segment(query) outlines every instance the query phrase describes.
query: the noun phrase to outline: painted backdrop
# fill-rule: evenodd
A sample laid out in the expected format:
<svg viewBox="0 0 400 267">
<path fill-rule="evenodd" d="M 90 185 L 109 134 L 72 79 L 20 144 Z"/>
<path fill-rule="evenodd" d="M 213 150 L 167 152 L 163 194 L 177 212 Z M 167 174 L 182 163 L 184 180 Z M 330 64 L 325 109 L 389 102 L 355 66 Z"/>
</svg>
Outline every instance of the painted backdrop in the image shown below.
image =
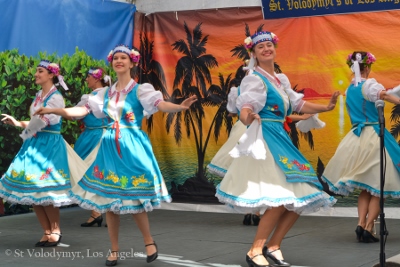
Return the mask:
<svg viewBox="0 0 400 267">
<path fill-rule="evenodd" d="M 327 123 L 326 127 L 320 130 L 312 131 L 312 144 L 300 136 L 300 149 L 316 168 L 325 165 L 333 155 L 337 146 L 351 126 L 344 107 L 345 91 L 351 79 L 351 72 L 345 63 L 347 55 L 355 50 L 364 50 L 372 52 L 377 58 L 370 75 L 389 89 L 400 84 L 400 73 L 396 69 L 400 56 L 400 34 L 398 30 L 400 26 L 400 11 L 390 11 L 298 18 L 263 20 L 261 9 L 257 7 L 178 12 L 169 12 L 144 15 L 139 13 L 135 15 L 134 45 L 143 53 L 140 76 L 141 82 L 150 82 L 163 92 L 165 98 L 178 103 L 186 95 L 195 93 L 202 98 L 192 113 L 169 116 L 157 114 L 148 122 L 147 126 L 154 149 L 164 176 L 174 199 L 180 201 L 213 201 L 213 186 L 220 181 L 208 173 L 205 168 L 225 140 L 234 121 L 226 117 L 226 98 L 233 81 L 242 78 L 241 66 L 244 59 L 249 56 L 242 50 L 243 40 L 258 29 L 262 29 L 274 32 L 279 38 L 276 60 L 282 70 L 289 78 L 293 87 L 304 92 L 306 100 L 318 103 L 328 103 L 331 93 L 338 90 L 343 94 L 337 107 L 333 112 L 320 114 L 319 118 Z M 400 126 L 397 113 L 392 112 L 393 106 L 386 105 L 385 112 L 387 127 L 393 127 L 393 134 L 397 137 Z"/>
</svg>

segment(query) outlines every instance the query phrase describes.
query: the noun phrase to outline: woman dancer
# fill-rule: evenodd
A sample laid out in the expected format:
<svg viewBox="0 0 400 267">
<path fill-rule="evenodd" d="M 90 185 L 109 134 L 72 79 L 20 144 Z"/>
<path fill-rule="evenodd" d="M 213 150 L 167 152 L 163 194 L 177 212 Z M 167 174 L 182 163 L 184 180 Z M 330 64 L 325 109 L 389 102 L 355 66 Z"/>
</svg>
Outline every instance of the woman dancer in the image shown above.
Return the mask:
<svg viewBox="0 0 400 267">
<path fill-rule="evenodd" d="M 67 194 L 71 187 L 70 180 L 80 179 L 88 168 L 80 158 L 65 141 L 60 133 L 62 121 L 59 115 L 45 115 L 40 118 L 33 116 L 34 112 L 42 107 L 59 108 L 64 108 L 64 98 L 54 85 L 59 82 L 67 91 L 68 87 L 64 84 L 58 64 L 42 60 L 36 68 L 35 83 L 41 87 L 29 109 L 31 121 L 18 121 L 10 115 L 1 114 L 5 117 L 1 120 L 6 124 L 24 128 L 21 136 L 24 140 L 22 147 L 13 160 L 9 168 L 0 181 L 0 197 L 11 203 L 31 205 L 43 229 L 44 233 L 40 240 L 34 246 L 41 247 L 57 246 L 61 240 L 59 206 L 73 204 Z"/>
<path fill-rule="evenodd" d="M 304 113 L 318 113 L 332 110 L 335 106 L 339 92 L 334 93 L 328 105 L 315 104 L 304 101 L 291 88 L 290 83 L 286 76 L 276 77 L 274 71 L 275 47 L 278 41 L 277 36 L 270 32 L 259 32 L 245 40 L 246 45 L 252 52 L 251 60 L 256 63 L 255 71 L 243 79 L 240 88 L 240 93 L 235 106 L 240 112 L 240 119 L 244 125 L 261 124 L 263 141 L 266 153 L 266 159 L 255 160 L 249 156 L 244 156 L 234 159 L 221 183 L 217 187 L 217 196 L 220 201 L 230 205 L 239 210 L 249 212 L 254 210 L 267 209 L 261 218 L 254 241 L 246 256 L 246 261 L 250 267 L 270 266 L 266 258 L 270 258 L 274 262 L 274 266 L 291 266 L 283 258 L 280 248 L 281 243 L 285 235 L 293 225 L 301 213 L 313 212 L 323 207 L 329 207 L 336 203 L 334 199 L 322 191 L 322 187 L 312 167 L 292 143 L 283 126 L 284 118 L 293 111 Z M 266 247 L 263 246 L 272 232 L 274 231 Z M 255 66 L 250 61 L 250 67 Z"/>
<path fill-rule="evenodd" d="M 357 241 L 367 243 L 380 241 L 372 233 L 375 221 L 379 215 L 380 209 L 379 203 L 380 199 L 380 147 L 378 111 L 375 106 L 375 102 L 383 100 L 396 104 L 400 104 L 400 99 L 394 95 L 388 94 L 383 85 L 379 83 L 373 78 L 368 78 L 373 64 L 376 60 L 372 53 L 361 51 L 355 51 L 348 56 L 346 64 L 351 68 L 355 75 L 346 92 L 346 106 L 352 125 L 352 129 L 341 141 L 334 155 L 325 168 L 322 178 L 328 184 L 331 191 L 337 194 L 348 195 L 356 189 L 361 190 L 358 200 L 358 224 L 355 230 Z M 396 141 L 385 128 L 384 133 L 384 141 L 386 152 L 385 163 L 386 167 L 385 174 L 385 184 L 384 197 L 400 198 L 400 149 Z"/>
<path fill-rule="evenodd" d="M 157 246 L 151 235 L 147 213 L 160 206 L 161 201 L 171 201 L 156 160 L 148 137 L 141 129 L 144 110 L 151 115 L 159 110 L 165 112 L 179 112 L 187 109 L 197 100 L 195 96 L 190 97 L 178 105 L 163 101 L 162 94 L 149 84 L 137 84 L 131 77 L 131 70 L 139 63 L 140 53 L 120 44 L 110 52 L 108 59 L 117 75 L 118 81 L 111 87 L 99 91 L 96 96 L 90 97 L 87 106 L 67 109 L 69 116 L 76 117 L 83 116 L 91 112 L 98 118 L 105 118 L 109 120 L 106 132 L 103 136 L 96 156 L 89 169 L 79 183 L 72 188 L 73 196 L 76 202 L 82 207 L 102 213 L 107 212 L 106 217 L 111 244 L 111 252 L 106 262 L 107 267 L 117 265 L 119 247 L 118 240 L 120 214 L 133 214 L 133 217 L 143 236 L 147 254 L 147 262 L 153 262 L 158 256 Z M 37 113 L 42 114 L 55 112 L 51 109 L 42 109 Z"/>
</svg>

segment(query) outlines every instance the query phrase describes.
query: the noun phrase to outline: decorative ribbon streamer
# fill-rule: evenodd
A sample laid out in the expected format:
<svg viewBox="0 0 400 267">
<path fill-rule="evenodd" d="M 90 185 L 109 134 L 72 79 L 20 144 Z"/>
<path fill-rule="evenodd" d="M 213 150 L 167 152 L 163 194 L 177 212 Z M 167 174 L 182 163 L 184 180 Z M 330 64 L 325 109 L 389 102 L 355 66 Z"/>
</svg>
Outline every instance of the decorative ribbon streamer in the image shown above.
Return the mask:
<svg viewBox="0 0 400 267">
<path fill-rule="evenodd" d="M 292 123 L 292 119 L 291 119 L 288 117 L 286 117 L 284 122 L 283 125 L 284 129 L 289 133 L 291 132 L 291 128 L 290 128 L 289 124 Z"/>
<path fill-rule="evenodd" d="M 105 75 L 103 79 L 104 81 L 104 82 L 108 83 L 111 88 L 111 77 L 107 75 Z"/>
<path fill-rule="evenodd" d="M 65 91 L 69 90 L 69 89 L 65 83 L 63 77 L 64 76 L 58 75 L 57 77 L 60 85 L 65 89 L 63 90 L 67 90 Z"/>
<path fill-rule="evenodd" d="M 243 70 L 246 70 L 244 71 L 249 70 L 251 73 L 254 69 L 255 63 L 256 62 L 254 57 L 252 53 L 250 53 L 250 60 L 247 66 L 243 67 Z"/>
<path fill-rule="evenodd" d="M 119 141 L 120 133 L 119 121 L 115 121 L 112 127 L 112 129 L 115 129 L 116 131 L 115 136 L 115 140 L 118 153 L 121 159 L 122 157 Z"/>
<path fill-rule="evenodd" d="M 359 63 L 362 62 L 362 55 L 359 53 L 357 53 L 356 56 L 356 60 L 353 61 L 353 65 L 351 67 L 352 72 L 355 74 L 354 85 L 356 86 L 361 82 L 361 78 L 360 69 Z"/>
</svg>

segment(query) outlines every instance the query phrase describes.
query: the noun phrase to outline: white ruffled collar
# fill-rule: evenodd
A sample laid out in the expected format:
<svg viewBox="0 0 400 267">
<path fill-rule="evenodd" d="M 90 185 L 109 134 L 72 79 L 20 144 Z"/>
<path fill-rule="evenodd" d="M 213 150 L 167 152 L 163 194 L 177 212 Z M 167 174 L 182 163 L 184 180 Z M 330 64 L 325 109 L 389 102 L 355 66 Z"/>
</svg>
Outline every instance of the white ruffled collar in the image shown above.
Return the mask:
<svg viewBox="0 0 400 267">
<path fill-rule="evenodd" d="M 128 83 L 123 90 L 119 91 L 116 90 L 116 85 L 118 84 L 118 80 L 115 84 L 113 84 L 111 88 L 108 92 L 109 98 L 112 98 L 116 93 L 120 93 L 127 94 L 132 90 L 137 83 L 132 79 Z"/>
<path fill-rule="evenodd" d="M 43 103 L 53 92 L 57 90 L 57 88 L 53 85 L 52 87 L 47 94 L 43 97 L 41 97 L 41 96 L 43 89 L 38 92 L 35 100 L 34 105 L 35 106 L 39 103 Z"/>
<path fill-rule="evenodd" d="M 277 76 L 275 75 L 277 75 L 274 71 L 274 76 L 273 76 L 259 66 L 257 66 L 256 69 L 256 71 L 260 73 L 265 77 L 274 85 L 278 88 L 282 87 L 281 86 L 281 82 Z"/>
</svg>

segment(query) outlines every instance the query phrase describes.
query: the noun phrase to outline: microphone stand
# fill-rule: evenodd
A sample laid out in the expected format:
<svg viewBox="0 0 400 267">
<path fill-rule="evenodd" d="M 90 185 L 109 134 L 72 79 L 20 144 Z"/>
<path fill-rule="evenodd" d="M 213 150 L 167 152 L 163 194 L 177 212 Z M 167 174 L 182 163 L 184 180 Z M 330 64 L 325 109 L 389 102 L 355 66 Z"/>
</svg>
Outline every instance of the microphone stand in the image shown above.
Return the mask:
<svg viewBox="0 0 400 267">
<path fill-rule="evenodd" d="M 380 130 L 379 132 L 380 142 L 380 267 L 385 267 L 385 261 L 386 263 L 385 254 L 385 241 L 384 239 L 387 234 L 385 222 L 384 205 L 384 189 L 385 179 L 384 160 L 386 160 L 384 157 L 384 134 L 385 130 L 384 107 L 384 101 L 378 100 L 375 104 L 378 110 Z"/>
</svg>

